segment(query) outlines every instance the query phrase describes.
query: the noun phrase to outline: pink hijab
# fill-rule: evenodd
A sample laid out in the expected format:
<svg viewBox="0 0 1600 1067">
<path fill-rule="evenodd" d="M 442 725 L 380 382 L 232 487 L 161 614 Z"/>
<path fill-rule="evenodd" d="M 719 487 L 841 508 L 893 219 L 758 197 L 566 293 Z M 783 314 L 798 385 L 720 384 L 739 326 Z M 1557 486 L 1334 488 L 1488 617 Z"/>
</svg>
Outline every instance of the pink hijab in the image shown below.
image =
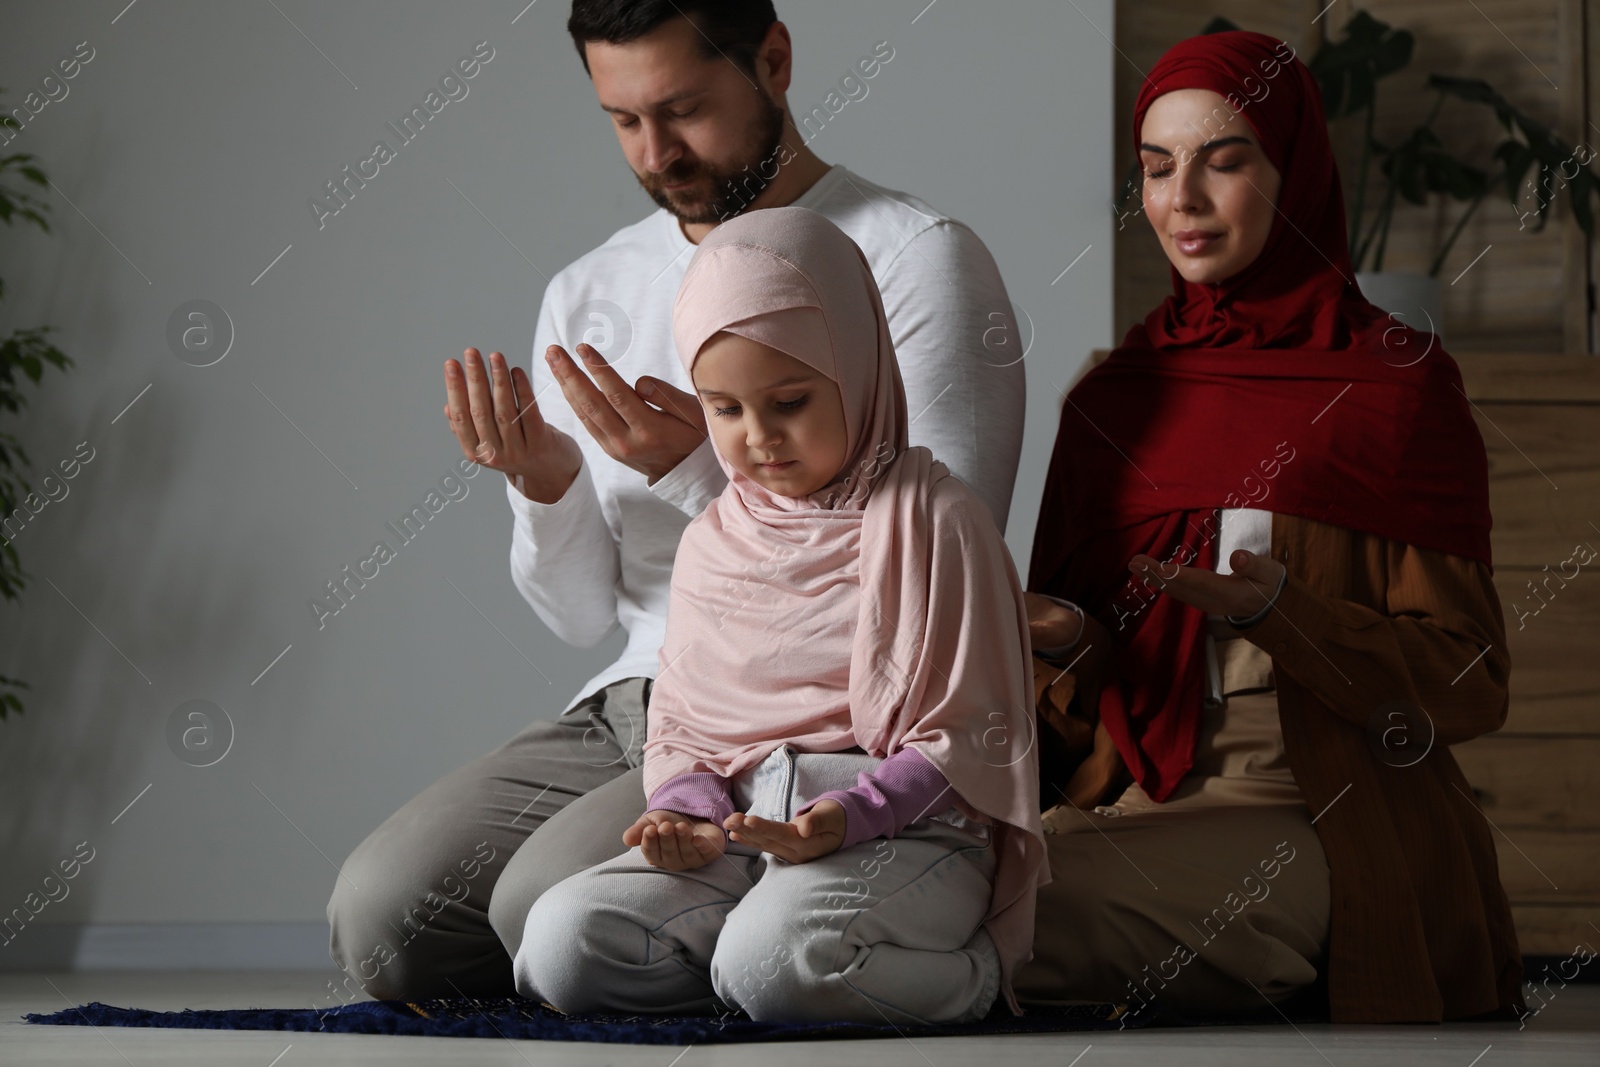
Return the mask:
<svg viewBox="0 0 1600 1067">
<path fill-rule="evenodd" d="M 846 463 L 833 483 L 806 498 L 781 497 L 749 479 L 717 453 L 730 484 L 686 529 L 676 554 L 664 645 L 649 707 L 645 795 L 679 774 L 712 771 L 727 778 L 759 762 L 786 741 L 801 752 L 839 751 L 855 745 L 877 757 L 914 746 L 960 794 L 955 805 L 977 821 L 994 823 L 998 866 L 986 924 L 1000 954 L 1005 1001 L 1019 1015 L 1011 979 L 1031 956 L 1036 888 L 1050 880 L 1041 829 L 1026 615 L 1021 585 L 1009 552 L 985 505 L 925 447 L 908 447 L 905 393 L 878 288 L 859 248 L 827 218 L 803 207 L 751 211 L 719 226 L 697 247 L 674 305 L 674 340 L 687 372 L 707 340 L 724 329 L 775 348 L 819 370 L 840 389 L 846 424 Z"/>
</svg>

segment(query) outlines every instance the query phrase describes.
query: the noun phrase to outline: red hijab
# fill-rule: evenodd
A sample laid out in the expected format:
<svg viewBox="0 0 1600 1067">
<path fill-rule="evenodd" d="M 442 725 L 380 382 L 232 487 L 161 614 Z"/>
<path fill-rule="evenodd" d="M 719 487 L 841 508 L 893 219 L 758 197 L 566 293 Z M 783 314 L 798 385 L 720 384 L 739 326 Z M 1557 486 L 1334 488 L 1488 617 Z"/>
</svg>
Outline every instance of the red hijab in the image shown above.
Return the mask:
<svg viewBox="0 0 1600 1067">
<path fill-rule="evenodd" d="M 1145 113 L 1157 96 L 1192 87 L 1217 92 L 1247 120 L 1282 179 L 1273 226 L 1260 257 L 1218 285 L 1189 283 L 1173 268 L 1173 293 L 1071 391 L 1064 406 L 1033 543 L 1028 589 L 1072 599 L 1107 625 L 1116 643 L 1111 676 L 1102 691 L 1099 713 L 1127 766 L 1153 799 L 1164 800 L 1192 765 L 1202 712 L 1205 614 L 1130 577 L 1128 562 L 1137 553 L 1214 570 L 1217 507 L 1260 507 L 1490 563 L 1487 459 L 1454 362 L 1434 336 L 1405 327 L 1362 298 L 1351 267 L 1341 189 L 1316 81 L 1289 46 L 1263 34 L 1239 31 L 1193 37 L 1170 49 L 1149 73 L 1136 103 L 1133 126 L 1136 151 Z M 1289 560 L 1298 575 L 1322 561 Z"/>
</svg>

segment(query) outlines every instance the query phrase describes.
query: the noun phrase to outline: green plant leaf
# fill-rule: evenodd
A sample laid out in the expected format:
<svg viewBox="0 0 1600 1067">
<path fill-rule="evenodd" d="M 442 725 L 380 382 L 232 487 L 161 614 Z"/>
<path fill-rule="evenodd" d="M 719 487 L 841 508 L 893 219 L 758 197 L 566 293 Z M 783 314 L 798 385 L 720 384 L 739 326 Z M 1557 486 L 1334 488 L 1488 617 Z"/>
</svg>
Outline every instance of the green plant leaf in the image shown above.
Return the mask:
<svg viewBox="0 0 1600 1067">
<path fill-rule="evenodd" d="M 1396 30 L 1359 9 L 1344 26 L 1339 39 L 1324 41 L 1307 65 L 1321 86 L 1325 112 L 1330 120 L 1358 113 L 1374 105 L 1377 80 L 1397 72 L 1409 64 L 1414 48 L 1414 38 L 1408 31 Z"/>
<path fill-rule="evenodd" d="M 1432 89 L 1471 102 L 1493 106 L 1504 102 L 1504 98 L 1483 80 L 1435 74 L 1430 74 L 1426 85 Z"/>
<path fill-rule="evenodd" d="M 64 370 L 72 361 L 48 340 L 51 326 L 15 329 L 0 342 L 0 408 L 14 415 L 27 405 L 30 398 L 20 387 L 20 375 L 37 385 L 47 364 Z M 23 507 L 32 491 L 22 473 L 31 465 L 26 451 L 13 433 L 0 432 L 0 522 L 4 522 Z M 11 226 L 15 216 L 31 222 L 47 233 L 51 230 L 44 215 L 53 205 L 12 186 L 0 186 L 0 220 Z M 0 597 L 13 601 L 21 596 L 27 581 L 16 547 L 9 538 L 0 534 Z M 0 173 L 14 171 L 26 182 L 42 187 L 50 183 L 29 153 L 13 153 L 0 158 Z M 0 721 L 25 709 L 18 693 L 30 687 L 22 680 L 0 675 Z M 20 129 L 21 125 L 8 114 L 0 114 L 0 127 Z M 0 296 L 5 291 L 0 281 Z"/>
<path fill-rule="evenodd" d="M 1485 171 L 1454 159 L 1442 152 L 1432 164 L 1435 184 L 1455 200 L 1473 200 L 1485 194 L 1489 187 L 1489 176 Z"/>
<path fill-rule="evenodd" d="M 1521 141 L 1507 140 L 1497 147 L 1493 154 L 1496 159 L 1501 160 L 1505 168 L 1506 188 L 1510 202 L 1514 207 L 1519 199 L 1519 192 L 1528 169 L 1534 160 L 1533 154 Z"/>
<path fill-rule="evenodd" d="M 1414 36 L 1407 30 L 1397 30 L 1373 44 L 1372 57 L 1372 67 L 1375 77 L 1382 77 L 1395 73 L 1409 65 L 1414 51 Z"/>
<path fill-rule="evenodd" d="M 1375 104 L 1376 78 L 1369 70 L 1362 67 L 1355 67 L 1346 72 L 1346 94 L 1345 107 L 1349 113 L 1358 113 Z"/>
<path fill-rule="evenodd" d="M 1368 48 L 1377 45 L 1390 30 L 1390 26 L 1374 17 L 1363 9 L 1357 9 L 1343 28 L 1344 38 L 1353 45 Z"/>
</svg>

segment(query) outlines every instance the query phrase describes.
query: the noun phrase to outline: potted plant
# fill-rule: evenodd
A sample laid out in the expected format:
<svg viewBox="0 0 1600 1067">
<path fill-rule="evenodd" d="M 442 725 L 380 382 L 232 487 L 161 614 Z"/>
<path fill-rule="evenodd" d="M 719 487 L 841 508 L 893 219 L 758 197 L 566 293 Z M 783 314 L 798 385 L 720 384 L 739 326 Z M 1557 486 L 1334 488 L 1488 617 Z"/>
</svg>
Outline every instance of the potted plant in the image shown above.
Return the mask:
<svg viewBox="0 0 1600 1067">
<path fill-rule="evenodd" d="M 1308 65 L 1321 86 L 1328 122 L 1357 117 L 1363 124 L 1362 145 L 1349 221 L 1350 248 L 1359 286 L 1368 299 L 1392 312 L 1418 311 L 1427 322 L 1410 321 L 1442 335 L 1439 275 L 1448 256 L 1481 203 L 1500 187 L 1528 230 L 1542 231 L 1557 191 L 1566 188 L 1576 223 L 1591 237 L 1595 225 L 1589 197 L 1600 192 L 1600 179 L 1587 167 L 1593 152 L 1568 145 L 1550 129 L 1526 114 L 1482 80 L 1430 74 L 1426 86 L 1437 95 L 1426 120 L 1390 146 L 1372 136 L 1377 106 L 1376 81 L 1408 66 L 1415 41 L 1409 32 L 1393 28 L 1358 9 L 1344 27 L 1338 41 L 1324 40 Z M 1391 224 L 1400 199 L 1421 207 L 1438 195 L 1467 205 L 1435 251 L 1426 274 L 1385 271 L 1384 264 Z M 1457 157 L 1438 137 L 1433 126 L 1449 98 L 1490 108 L 1508 136 L 1490 155 L 1495 165 L 1488 170 Z M 1384 178 L 1370 221 L 1367 217 L 1368 176 L 1375 160 Z"/>
<path fill-rule="evenodd" d="M 53 327 L 14 328 L 0 343 L 0 410 L 14 417 L 30 401 L 17 377 L 19 373 L 35 384 L 40 381 L 46 363 L 64 370 L 73 362 L 44 337 Z M 50 227 L 41 212 L 50 210 L 50 205 L 4 180 L 12 173 L 41 187 L 49 184 L 45 174 L 34 165 L 31 154 L 17 153 L 0 157 L 0 220 L 11 226 L 16 215 L 50 233 Z M 15 435 L 0 429 L 0 524 L 11 517 L 33 493 L 23 474 L 31 462 Z M 9 600 L 18 600 L 26 582 L 18 554 L 5 526 L 0 526 L 0 595 Z M 24 708 L 18 692 L 29 687 L 21 680 L 0 674 L 0 719 Z M 7 113 L 0 113 L 0 126 L 20 129 L 20 125 Z M 0 299 L 4 293 L 4 282 L 0 279 Z"/>
</svg>

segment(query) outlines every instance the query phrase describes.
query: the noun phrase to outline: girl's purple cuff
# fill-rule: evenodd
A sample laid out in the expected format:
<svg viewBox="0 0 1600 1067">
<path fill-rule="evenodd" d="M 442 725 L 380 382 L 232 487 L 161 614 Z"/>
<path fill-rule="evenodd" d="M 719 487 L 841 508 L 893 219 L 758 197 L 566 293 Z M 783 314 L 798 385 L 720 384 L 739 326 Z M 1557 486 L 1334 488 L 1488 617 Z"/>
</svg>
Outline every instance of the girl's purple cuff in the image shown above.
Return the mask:
<svg viewBox="0 0 1600 1067">
<path fill-rule="evenodd" d="M 891 838 L 911 824 L 949 806 L 954 802 L 955 794 L 944 775 L 915 748 L 907 747 L 886 758 L 871 772 L 858 774 L 858 785 L 848 790 L 833 790 L 820 795 L 795 812 L 796 818 L 824 799 L 834 800 L 844 808 L 846 817 L 845 836 L 840 848 L 876 838 Z"/>
<path fill-rule="evenodd" d="M 734 811 L 728 780 L 713 772 L 698 772 L 680 775 L 662 784 L 648 800 L 647 810 L 664 809 L 711 821 L 720 828 Z"/>
</svg>

